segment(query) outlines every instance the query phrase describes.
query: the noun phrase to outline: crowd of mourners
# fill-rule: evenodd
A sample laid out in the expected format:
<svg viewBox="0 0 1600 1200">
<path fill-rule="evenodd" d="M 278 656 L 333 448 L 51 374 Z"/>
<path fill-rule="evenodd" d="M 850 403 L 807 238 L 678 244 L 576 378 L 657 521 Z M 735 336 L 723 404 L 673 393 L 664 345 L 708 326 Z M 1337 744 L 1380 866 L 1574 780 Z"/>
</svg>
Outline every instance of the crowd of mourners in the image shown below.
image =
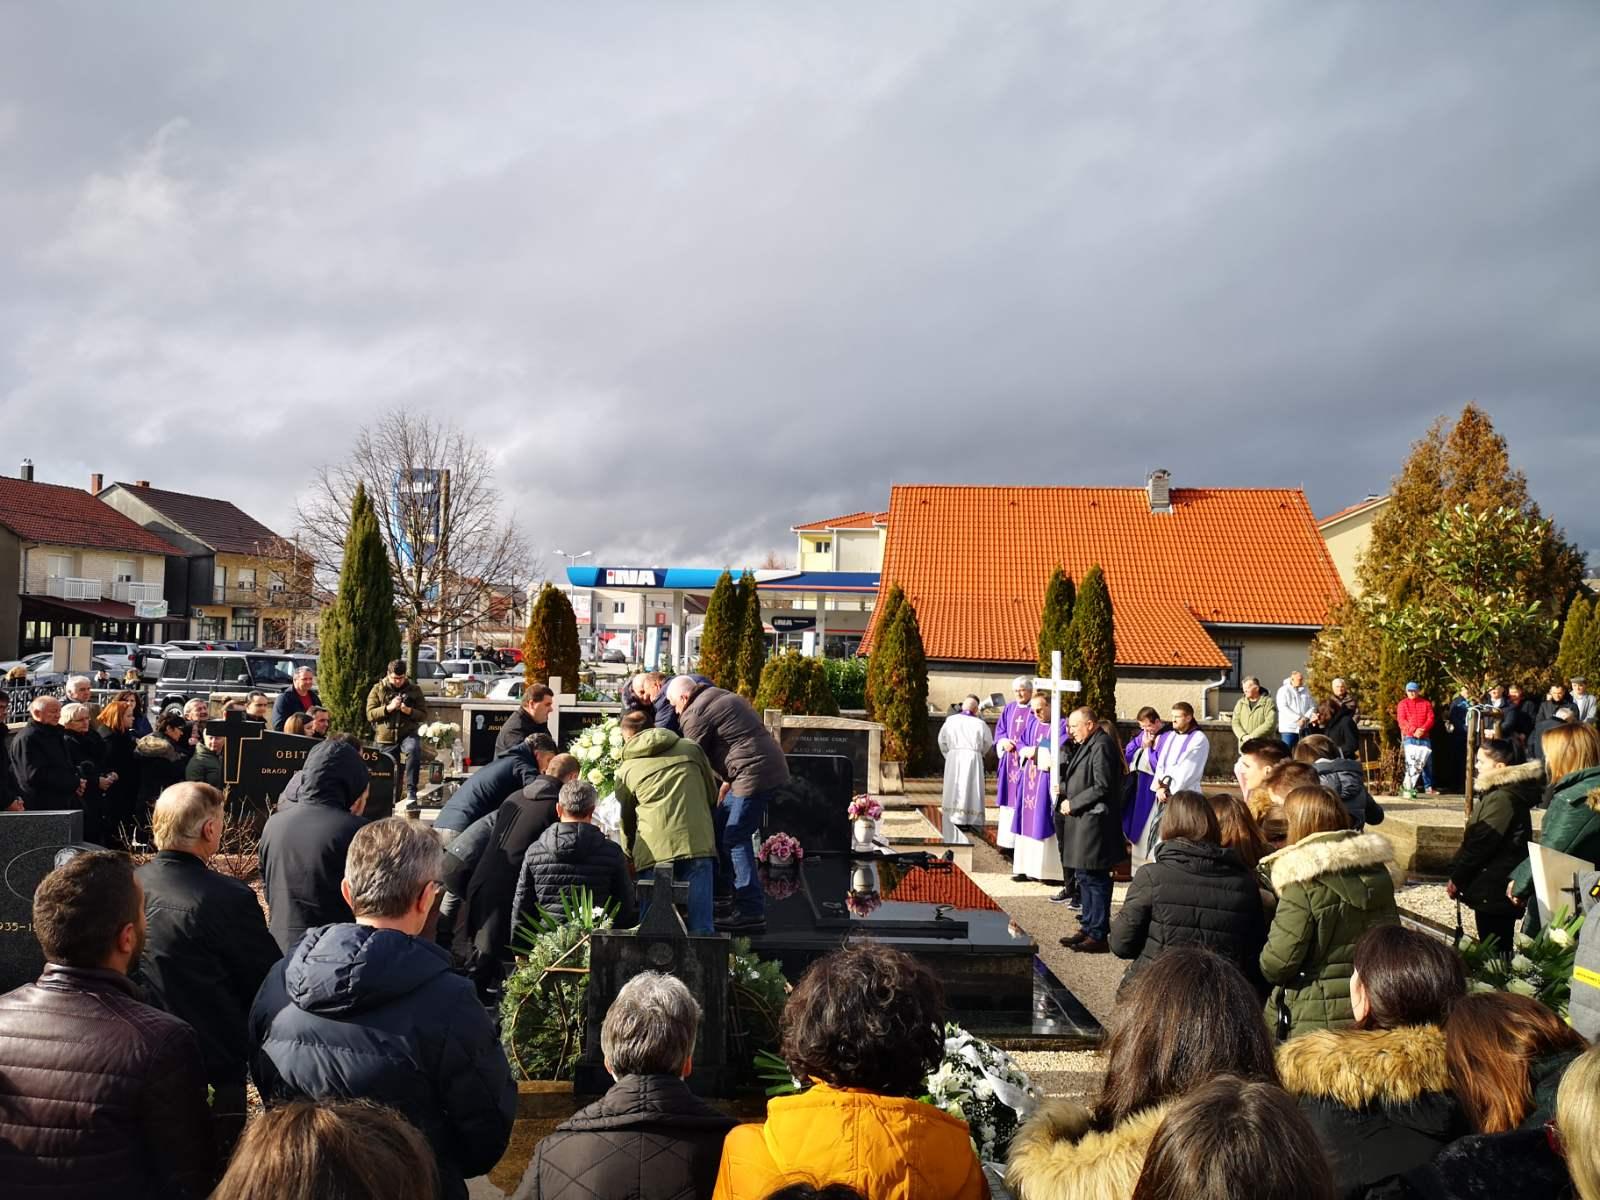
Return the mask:
<svg viewBox="0 0 1600 1200">
<path fill-rule="evenodd" d="M 851 944 L 812 963 L 782 1012 L 780 1055 L 803 1090 L 769 1099 L 762 1122 L 738 1124 L 692 1089 L 701 1006 L 679 978 L 644 971 L 612 998 L 599 1036 L 612 1088 L 539 1141 L 515 1191 L 519 1198 L 979 1199 L 1004 1186 L 1024 1200 L 1546 1196 L 1600 1200 L 1599 1007 L 1574 1004 L 1572 1025 L 1526 995 L 1470 990 L 1462 957 L 1450 942 L 1401 924 L 1383 812 L 1328 731 L 1245 737 L 1236 769 L 1243 797 L 1177 785 L 1172 772 L 1197 761 L 1191 712 L 1176 707 L 1170 730 L 1148 709 L 1128 747 L 1088 708 L 1067 716 L 1062 762 L 1031 756 L 1033 770 L 1062 771 L 1056 854 L 1075 870 L 1082 929 L 1067 945 L 1129 959 L 1103 1048 L 1105 1075 L 1089 1103 L 1037 1099 L 999 1165 L 979 1162 L 967 1123 L 921 1099 L 945 1051 L 942 985 L 926 965 L 885 944 Z M 557 912 L 582 887 L 627 923 L 639 913 L 633 875 L 666 867 L 690 882 L 689 927 L 749 928 L 761 913 L 738 907 L 751 867 L 727 852 L 771 785 L 776 744 L 739 698 L 691 678 L 636 678 L 624 722 L 622 846 L 594 828 L 595 790 L 544 729 L 549 690 L 530 689 L 491 762 L 455 793 L 433 827 L 405 818 L 366 819 L 370 779 L 358 744 L 335 733 L 316 745 L 259 837 L 264 908 L 248 885 L 210 867 L 228 823 L 222 791 L 199 777 L 168 779 L 148 812 L 153 858 L 82 846 L 66 851 L 33 895 L 33 932 L 48 964 L 38 980 L 0 997 L 0 1174 L 7 1197 L 458 1199 L 506 1155 L 518 1097 L 491 1006 L 509 965 L 513 927 L 532 912 Z M 1600 855 L 1600 734 L 1580 720 L 1542 731 L 1539 759 L 1512 738 L 1489 738 L 1478 753 L 1478 800 L 1450 869 L 1450 888 L 1509 953 L 1518 914 L 1528 919 L 1530 813 L 1544 805 L 1542 841 L 1592 861 Z M 1112 856 L 1136 859 L 1123 905 L 1109 913 Z M 1015 803 L 1054 795 L 1032 782 Z"/>
</svg>

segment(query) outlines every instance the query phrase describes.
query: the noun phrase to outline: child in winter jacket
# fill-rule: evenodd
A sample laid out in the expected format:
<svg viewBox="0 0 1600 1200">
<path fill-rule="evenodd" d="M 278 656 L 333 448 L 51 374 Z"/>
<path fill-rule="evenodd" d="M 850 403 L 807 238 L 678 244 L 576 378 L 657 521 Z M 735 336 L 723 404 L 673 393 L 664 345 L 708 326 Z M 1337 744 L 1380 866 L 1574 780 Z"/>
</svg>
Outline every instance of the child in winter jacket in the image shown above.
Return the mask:
<svg viewBox="0 0 1600 1200">
<path fill-rule="evenodd" d="M 1341 755 L 1330 739 L 1323 734 L 1310 734 L 1300 739 L 1292 752 L 1295 760 L 1311 764 L 1318 775 L 1321 785 L 1333 791 L 1345 807 L 1350 818 L 1350 827 L 1359 832 L 1367 825 L 1381 824 L 1385 817 L 1384 811 L 1365 786 L 1363 770 L 1359 762 Z"/>
</svg>

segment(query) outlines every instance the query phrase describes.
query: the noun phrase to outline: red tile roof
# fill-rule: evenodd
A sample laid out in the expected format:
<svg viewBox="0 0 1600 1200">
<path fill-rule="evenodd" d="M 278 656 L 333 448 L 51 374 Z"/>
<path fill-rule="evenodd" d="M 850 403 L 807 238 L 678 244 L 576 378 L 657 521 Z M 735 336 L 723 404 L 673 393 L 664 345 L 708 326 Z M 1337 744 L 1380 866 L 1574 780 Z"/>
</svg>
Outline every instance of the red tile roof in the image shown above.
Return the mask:
<svg viewBox="0 0 1600 1200">
<path fill-rule="evenodd" d="M 1094 563 L 1105 571 L 1114 607 L 1118 664 L 1222 669 L 1229 663 L 1202 624 L 1320 626 L 1344 589 L 1301 490 L 1172 488 L 1170 513 L 1151 513 L 1144 488 L 1013 487 L 896 485 L 892 490 L 880 599 L 898 582 L 915 605 L 928 659 L 1029 664 L 1035 656 L 1044 587 L 1052 570 L 1060 564 L 1079 582 Z"/>
<path fill-rule="evenodd" d="M 83 489 L 0 476 L 0 523 L 24 540 L 43 544 L 164 555 L 182 555 L 181 551 Z"/>
<path fill-rule="evenodd" d="M 118 482 L 119 487 L 143 501 L 176 527 L 219 552 L 252 555 L 271 554 L 274 544 L 285 541 L 280 536 L 228 501 Z"/>
<path fill-rule="evenodd" d="M 1319 519 L 1317 525 L 1319 529 L 1324 529 L 1328 526 L 1343 519 L 1388 502 L 1390 497 L 1386 496 L 1370 496 L 1362 501 Z"/>
<path fill-rule="evenodd" d="M 792 532 L 823 531 L 842 529 L 868 529 L 886 522 L 889 516 L 887 512 L 862 511 L 841 516 L 807 523 L 792 527 Z"/>
</svg>

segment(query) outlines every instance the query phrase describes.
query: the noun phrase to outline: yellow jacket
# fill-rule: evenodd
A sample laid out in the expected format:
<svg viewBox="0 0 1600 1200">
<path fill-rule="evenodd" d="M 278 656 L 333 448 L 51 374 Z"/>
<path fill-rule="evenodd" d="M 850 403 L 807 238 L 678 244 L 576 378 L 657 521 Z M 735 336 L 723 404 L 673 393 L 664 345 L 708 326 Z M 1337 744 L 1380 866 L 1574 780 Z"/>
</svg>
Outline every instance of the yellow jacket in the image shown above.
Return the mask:
<svg viewBox="0 0 1600 1200">
<path fill-rule="evenodd" d="M 737 1126 L 725 1140 L 713 1200 L 759 1200 L 783 1185 L 802 1180 L 818 1185 L 845 1183 L 872 1200 L 987 1200 L 989 1192 L 964 1123 L 925 1103 L 858 1090 L 840 1090 L 818 1082 L 803 1094 L 770 1099 L 766 1123 Z"/>
</svg>

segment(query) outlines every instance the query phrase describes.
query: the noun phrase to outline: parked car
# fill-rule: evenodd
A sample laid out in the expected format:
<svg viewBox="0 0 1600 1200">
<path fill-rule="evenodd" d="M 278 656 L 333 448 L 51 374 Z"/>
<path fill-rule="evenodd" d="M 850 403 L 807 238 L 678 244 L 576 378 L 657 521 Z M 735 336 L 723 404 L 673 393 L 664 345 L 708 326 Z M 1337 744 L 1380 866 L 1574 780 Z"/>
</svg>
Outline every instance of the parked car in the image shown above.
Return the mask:
<svg viewBox="0 0 1600 1200">
<path fill-rule="evenodd" d="M 629 660 L 627 655 L 621 650 L 607 650 L 602 655 L 600 661 L 607 663 L 627 663 Z"/>
<path fill-rule="evenodd" d="M 497 665 L 486 660 L 476 659 L 448 659 L 439 664 L 447 675 L 445 694 L 482 695 L 491 681 L 501 673 Z"/>
<path fill-rule="evenodd" d="M 145 681 L 153 682 L 159 679 L 163 660 L 168 654 L 173 652 L 173 648 L 168 645 L 138 645 L 135 655 L 142 677 Z"/>
<path fill-rule="evenodd" d="M 506 675 L 496 680 L 487 690 L 485 698 L 491 700 L 520 700 L 525 686 L 525 678 L 520 675 Z"/>
<path fill-rule="evenodd" d="M 199 651 L 210 650 L 218 648 L 209 641 L 199 640 L 170 640 L 163 644 L 172 649 L 187 651 Z"/>
<path fill-rule="evenodd" d="M 72 673 L 55 672 L 53 668 L 53 652 L 34 653 L 22 659 L 0 663 L 0 678 L 20 664 L 27 672 L 29 685 L 35 689 L 62 687 Z M 103 658 L 93 657 L 87 671 L 82 673 L 92 677 L 102 669 L 119 681 L 120 673 L 113 672 L 113 665 Z"/>
<path fill-rule="evenodd" d="M 119 681 L 123 675 L 133 664 L 133 656 L 137 648 L 137 643 L 129 642 L 93 641 L 91 648 L 92 654 L 110 664 L 113 672 Z"/>
<path fill-rule="evenodd" d="M 163 660 L 160 677 L 156 682 L 155 697 L 158 706 L 185 702 L 189 699 L 244 695 L 253 690 L 275 693 L 291 687 L 293 671 L 300 666 L 317 667 L 315 656 L 273 652 L 199 651 L 193 652 L 174 651 Z"/>
<path fill-rule="evenodd" d="M 425 696 L 436 696 L 442 693 L 444 684 L 449 678 L 449 673 L 437 662 L 430 659 L 419 657 L 414 679 L 418 686 Z"/>
</svg>

